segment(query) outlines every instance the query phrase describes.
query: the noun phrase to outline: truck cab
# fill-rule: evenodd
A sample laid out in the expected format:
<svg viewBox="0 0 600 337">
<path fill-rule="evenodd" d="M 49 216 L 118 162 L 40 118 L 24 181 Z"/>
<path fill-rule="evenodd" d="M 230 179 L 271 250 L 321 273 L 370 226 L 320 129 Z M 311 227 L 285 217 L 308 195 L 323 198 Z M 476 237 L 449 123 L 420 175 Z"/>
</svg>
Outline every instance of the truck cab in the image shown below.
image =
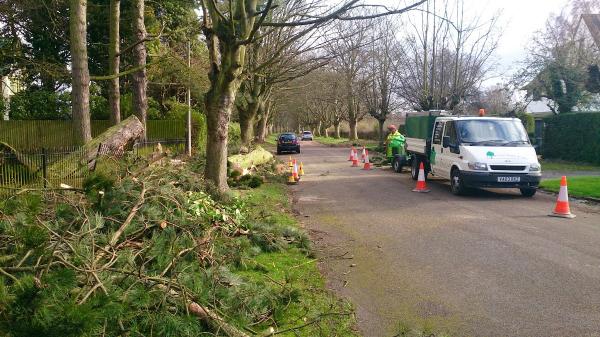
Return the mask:
<svg viewBox="0 0 600 337">
<path fill-rule="evenodd" d="M 536 153 L 520 120 L 515 118 L 460 116 L 440 115 L 434 118 L 428 115 L 427 137 L 411 137 L 408 123 L 411 119 L 410 114 L 407 118 L 407 150 L 409 154 L 414 179 L 419 163 L 423 162 L 429 174 L 450 180 L 452 192 L 456 194 L 464 194 L 469 188 L 519 188 L 522 194 L 529 197 L 534 195 L 541 180 L 541 169 Z"/>
</svg>

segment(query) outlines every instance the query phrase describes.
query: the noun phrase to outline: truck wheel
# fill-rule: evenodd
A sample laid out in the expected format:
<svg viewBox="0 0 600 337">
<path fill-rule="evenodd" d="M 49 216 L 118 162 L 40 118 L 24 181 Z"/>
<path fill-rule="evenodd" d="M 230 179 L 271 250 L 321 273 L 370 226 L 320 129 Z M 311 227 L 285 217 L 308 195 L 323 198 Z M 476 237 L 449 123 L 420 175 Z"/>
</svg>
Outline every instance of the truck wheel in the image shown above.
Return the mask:
<svg viewBox="0 0 600 337">
<path fill-rule="evenodd" d="M 418 181 L 419 166 L 420 162 L 419 158 L 415 155 L 413 155 L 411 169 L 411 178 L 416 181 L 417 179 Z"/>
<path fill-rule="evenodd" d="M 532 197 L 536 194 L 537 190 L 536 188 L 520 188 L 520 193 L 521 191 L 522 196 L 527 197 Z"/>
<path fill-rule="evenodd" d="M 396 173 L 401 173 L 402 169 L 402 163 L 400 159 L 401 158 L 396 157 L 394 159 L 393 157 L 392 166 L 393 168 Z"/>
<path fill-rule="evenodd" d="M 451 185 L 451 190 L 453 194 L 458 195 L 462 195 L 466 194 L 467 190 L 468 189 L 464 186 L 460 172 L 460 170 L 456 168 L 453 168 L 451 172 L 451 177 L 450 181 Z"/>
</svg>

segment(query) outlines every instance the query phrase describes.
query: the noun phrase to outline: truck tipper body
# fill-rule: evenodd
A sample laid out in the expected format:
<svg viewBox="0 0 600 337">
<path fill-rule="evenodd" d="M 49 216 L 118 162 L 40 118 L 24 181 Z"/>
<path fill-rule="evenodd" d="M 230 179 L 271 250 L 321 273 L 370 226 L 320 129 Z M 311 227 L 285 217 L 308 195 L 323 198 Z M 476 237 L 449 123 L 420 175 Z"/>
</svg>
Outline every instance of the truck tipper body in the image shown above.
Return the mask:
<svg viewBox="0 0 600 337">
<path fill-rule="evenodd" d="M 534 196 L 541 179 L 541 169 L 536 153 L 520 120 L 516 118 L 482 117 L 470 116 L 455 116 L 442 112 L 425 112 L 423 113 L 408 113 L 406 119 L 406 151 L 408 156 L 406 162 L 410 165 L 412 178 L 417 180 L 420 163 L 424 164 L 426 174 L 450 180 L 452 192 L 456 194 L 462 194 L 472 188 L 518 188 L 524 196 Z"/>
</svg>

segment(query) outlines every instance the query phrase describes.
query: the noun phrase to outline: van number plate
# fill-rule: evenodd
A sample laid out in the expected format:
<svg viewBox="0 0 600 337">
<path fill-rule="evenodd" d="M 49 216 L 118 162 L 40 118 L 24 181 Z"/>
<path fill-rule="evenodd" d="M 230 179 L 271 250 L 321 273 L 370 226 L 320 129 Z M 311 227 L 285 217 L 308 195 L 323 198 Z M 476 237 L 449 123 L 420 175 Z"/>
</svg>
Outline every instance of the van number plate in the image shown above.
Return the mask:
<svg viewBox="0 0 600 337">
<path fill-rule="evenodd" d="M 504 176 L 500 176 L 498 177 L 497 178 L 497 182 L 520 182 L 520 177 L 516 176 L 507 176 L 509 177 Z"/>
</svg>

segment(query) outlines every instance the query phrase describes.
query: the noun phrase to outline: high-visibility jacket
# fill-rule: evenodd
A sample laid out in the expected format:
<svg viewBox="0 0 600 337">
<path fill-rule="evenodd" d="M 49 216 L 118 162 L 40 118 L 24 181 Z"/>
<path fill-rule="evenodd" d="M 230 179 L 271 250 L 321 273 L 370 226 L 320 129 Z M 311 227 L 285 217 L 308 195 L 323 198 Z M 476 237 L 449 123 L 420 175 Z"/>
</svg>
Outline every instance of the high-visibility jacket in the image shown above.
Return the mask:
<svg viewBox="0 0 600 337">
<path fill-rule="evenodd" d="M 393 153 L 392 149 L 397 147 L 399 155 L 400 154 L 402 154 L 405 141 L 405 138 L 400 132 L 397 131 L 389 133 L 386 139 L 387 151 L 387 157 L 392 157 L 392 153 Z"/>
</svg>

